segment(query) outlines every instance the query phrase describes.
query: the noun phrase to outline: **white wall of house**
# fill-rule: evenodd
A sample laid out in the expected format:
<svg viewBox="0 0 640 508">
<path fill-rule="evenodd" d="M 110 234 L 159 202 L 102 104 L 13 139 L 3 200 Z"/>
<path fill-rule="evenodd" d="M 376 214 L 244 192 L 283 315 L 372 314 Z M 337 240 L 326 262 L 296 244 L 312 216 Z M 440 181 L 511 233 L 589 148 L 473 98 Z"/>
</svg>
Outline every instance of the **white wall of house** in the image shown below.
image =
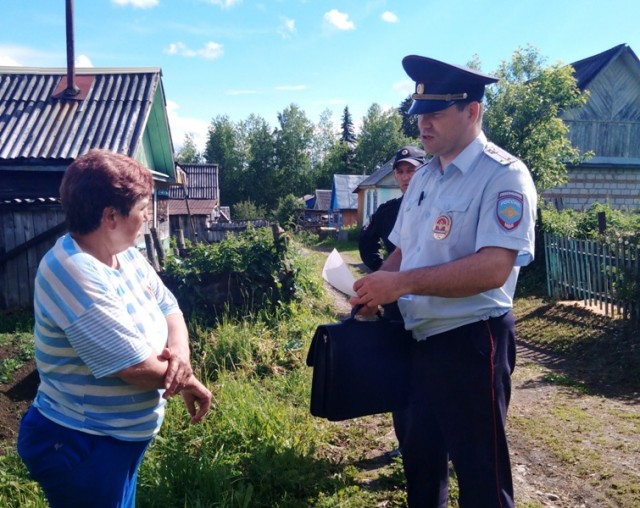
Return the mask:
<svg viewBox="0 0 640 508">
<path fill-rule="evenodd" d="M 371 216 L 382 203 L 401 196 L 402 194 L 399 188 L 393 188 L 382 187 L 378 188 L 372 188 L 366 189 L 364 194 L 365 198 L 363 221 L 363 224 L 367 224 Z"/>
</svg>

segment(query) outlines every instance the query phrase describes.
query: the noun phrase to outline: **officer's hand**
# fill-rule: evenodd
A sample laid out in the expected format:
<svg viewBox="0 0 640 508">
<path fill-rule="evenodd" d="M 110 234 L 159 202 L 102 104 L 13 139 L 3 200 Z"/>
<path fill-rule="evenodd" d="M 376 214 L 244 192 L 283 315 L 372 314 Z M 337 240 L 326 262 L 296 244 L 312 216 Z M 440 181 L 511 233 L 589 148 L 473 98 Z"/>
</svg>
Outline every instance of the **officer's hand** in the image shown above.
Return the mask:
<svg viewBox="0 0 640 508">
<path fill-rule="evenodd" d="M 348 301 L 353 306 L 363 304 L 371 314 L 365 314 L 365 308 L 359 314 L 368 315 L 372 315 L 378 310 L 378 306 L 394 302 L 403 294 L 398 291 L 397 285 L 398 272 L 377 271 L 360 279 L 355 282 L 353 287 L 357 295 Z"/>
</svg>

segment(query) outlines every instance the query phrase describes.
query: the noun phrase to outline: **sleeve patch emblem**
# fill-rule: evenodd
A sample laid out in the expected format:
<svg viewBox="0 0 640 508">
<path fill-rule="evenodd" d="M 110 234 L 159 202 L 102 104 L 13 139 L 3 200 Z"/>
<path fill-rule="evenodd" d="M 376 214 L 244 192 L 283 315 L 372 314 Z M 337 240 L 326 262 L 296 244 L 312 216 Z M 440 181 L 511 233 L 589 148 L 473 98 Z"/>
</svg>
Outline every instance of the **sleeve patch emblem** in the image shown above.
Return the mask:
<svg viewBox="0 0 640 508">
<path fill-rule="evenodd" d="M 511 191 L 503 191 L 498 194 L 496 206 L 496 216 L 499 223 L 505 230 L 510 231 L 515 230 L 521 222 L 523 215 L 524 202 L 522 193 Z"/>
</svg>

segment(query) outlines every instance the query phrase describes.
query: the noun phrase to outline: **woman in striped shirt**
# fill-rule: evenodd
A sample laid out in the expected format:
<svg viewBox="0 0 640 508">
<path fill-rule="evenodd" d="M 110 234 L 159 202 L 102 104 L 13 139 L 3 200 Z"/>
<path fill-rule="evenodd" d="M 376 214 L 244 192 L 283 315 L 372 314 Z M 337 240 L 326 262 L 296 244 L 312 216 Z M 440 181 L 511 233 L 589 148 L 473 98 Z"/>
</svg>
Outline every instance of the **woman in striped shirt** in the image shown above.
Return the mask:
<svg viewBox="0 0 640 508">
<path fill-rule="evenodd" d="M 212 394 L 193 374 L 190 363 L 187 327 L 176 300 L 146 260 L 134 247 L 136 237 L 147 220 L 153 182 L 151 171 L 130 157 L 103 150 L 93 150 L 74 161 L 65 172 L 60 189 L 61 199 L 69 230 L 42 259 L 35 279 L 35 350 L 40 383 L 35 400 L 22 419 L 18 440 L 18 451 L 34 479 L 39 482 L 52 507 L 134 507 L 137 470 L 148 445 L 161 429 L 166 399 L 179 393 L 184 399 L 194 424 L 199 422 L 209 410 Z"/>
</svg>

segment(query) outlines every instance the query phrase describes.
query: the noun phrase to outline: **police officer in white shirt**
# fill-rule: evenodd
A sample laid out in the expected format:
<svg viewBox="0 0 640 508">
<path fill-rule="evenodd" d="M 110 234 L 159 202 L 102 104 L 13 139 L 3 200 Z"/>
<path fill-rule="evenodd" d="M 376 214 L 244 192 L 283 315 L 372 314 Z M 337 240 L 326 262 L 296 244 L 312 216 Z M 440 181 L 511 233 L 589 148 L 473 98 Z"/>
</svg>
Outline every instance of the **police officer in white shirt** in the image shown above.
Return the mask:
<svg viewBox="0 0 640 508">
<path fill-rule="evenodd" d="M 526 164 L 488 141 L 482 129 L 484 87 L 498 80 L 470 69 L 411 54 L 403 59 L 403 67 L 416 84 L 410 114 L 417 114 L 423 148 L 435 157 L 416 173 L 403 199 L 395 226 L 389 238 L 397 247 L 379 270 L 360 279 L 353 286 L 358 295 L 350 300 L 352 305 L 365 304 L 362 313 L 373 314 L 379 306 L 397 300 L 407 328 L 415 338 L 412 360 L 413 387 L 402 449 L 409 507 L 447 507 L 450 459 L 453 464 L 459 484 L 459 501 L 462 508 L 514 507 L 513 489 L 505 425 L 515 359 L 515 335 L 512 305 L 519 269 L 532 261 L 534 254 L 534 229 L 537 194 Z"/>
</svg>

